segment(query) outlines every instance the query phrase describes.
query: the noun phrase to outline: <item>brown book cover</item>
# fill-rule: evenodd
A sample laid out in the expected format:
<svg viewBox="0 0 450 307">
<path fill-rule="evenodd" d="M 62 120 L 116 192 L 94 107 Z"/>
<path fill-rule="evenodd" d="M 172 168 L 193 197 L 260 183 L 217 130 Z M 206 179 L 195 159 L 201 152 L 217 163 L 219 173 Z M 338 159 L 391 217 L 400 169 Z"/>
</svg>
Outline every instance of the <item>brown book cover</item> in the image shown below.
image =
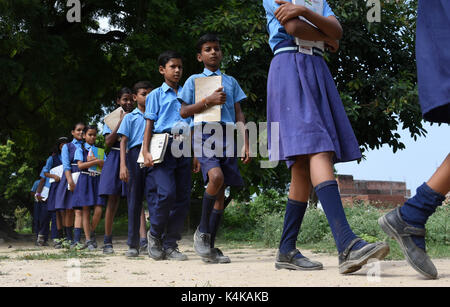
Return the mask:
<svg viewBox="0 0 450 307">
<path fill-rule="evenodd" d="M 202 99 L 210 95 L 219 88 L 222 87 L 222 76 L 211 76 L 209 77 L 195 78 L 195 103 L 199 103 Z M 200 113 L 194 114 L 194 122 L 217 122 L 221 121 L 221 105 L 216 105 L 211 107 Z"/>
</svg>

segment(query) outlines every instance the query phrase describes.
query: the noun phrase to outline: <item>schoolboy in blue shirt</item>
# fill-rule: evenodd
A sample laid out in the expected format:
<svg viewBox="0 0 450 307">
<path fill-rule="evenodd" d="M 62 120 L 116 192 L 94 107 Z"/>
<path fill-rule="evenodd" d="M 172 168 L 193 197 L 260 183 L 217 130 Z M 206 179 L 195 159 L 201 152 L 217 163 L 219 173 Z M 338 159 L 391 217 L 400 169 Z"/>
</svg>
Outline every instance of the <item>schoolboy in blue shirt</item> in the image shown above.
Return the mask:
<svg viewBox="0 0 450 307">
<path fill-rule="evenodd" d="M 153 87 L 149 84 L 149 88 L 137 88 L 135 84 L 133 90 L 134 94 L 133 97 L 137 102 L 137 107 L 123 118 L 122 122 L 117 132 L 121 136 L 120 149 L 120 179 L 127 183 L 128 222 L 128 239 L 127 243 L 129 248 L 125 255 L 128 257 L 136 257 L 139 255 L 140 243 L 140 234 L 142 203 L 144 192 L 146 192 L 148 206 L 150 211 L 154 205 L 149 198 L 153 193 L 149 191 L 154 184 L 151 177 L 147 176 L 148 168 L 141 168 L 137 162 L 143 139 L 145 126 L 144 111 L 145 113 L 145 97 L 150 92 Z M 146 236 L 142 233 L 141 237 Z"/>
<path fill-rule="evenodd" d="M 150 174 L 155 180 L 157 187 L 158 200 L 150 219 L 151 228 L 148 232 L 148 253 L 150 257 L 156 260 L 166 259 L 171 260 L 187 260 L 187 256 L 181 253 L 178 249 L 177 241 L 181 239 L 181 234 L 190 203 L 191 183 L 191 157 L 175 157 L 171 150 L 172 144 L 179 141 L 185 136 L 190 143 L 190 135 L 189 120 L 182 119 L 179 112 L 181 105 L 177 98 L 177 93 L 183 89 L 179 84 L 183 69 L 181 55 L 173 51 L 165 51 L 158 57 L 159 71 L 164 77 L 165 81 L 162 86 L 156 89 L 147 96 L 145 117 L 146 121 L 146 126 L 143 145 L 144 165 L 152 168 Z M 153 158 L 148 150 L 152 133 L 170 133 L 169 140 L 163 161 L 158 164 L 153 164 Z"/>
<path fill-rule="evenodd" d="M 242 123 L 240 135 L 244 135 L 244 151 L 241 159 L 245 163 L 250 163 L 248 137 L 244 130 L 245 118 L 240 106 L 240 102 L 244 101 L 247 97 L 240 87 L 237 81 L 232 77 L 222 73 L 219 68 L 223 56 L 218 37 L 213 34 L 206 34 L 200 38 L 197 44 L 197 59 L 204 64 L 205 68 L 202 73 L 193 75 L 187 80 L 182 91 L 178 94 L 178 98 L 182 103 L 180 113 L 183 118 L 190 117 L 205 110 L 214 105 L 221 105 L 221 121 L 217 127 L 223 131 L 223 140 L 218 139 L 214 141 L 216 147 L 222 144 L 223 148 L 219 148 L 219 152 L 223 149 L 223 156 L 215 155 L 211 157 L 206 157 L 201 149 L 206 140 L 210 141 L 217 134 L 197 133 L 197 128 L 194 129 L 194 152 L 201 166 L 204 180 L 207 186 L 203 199 L 201 222 L 194 235 L 194 249 L 202 258 L 205 262 L 218 263 L 226 263 L 230 262 L 229 258 L 223 255 L 219 249 L 214 247 L 214 241 L 224 208 L 224 193 L 226 186 L 243 186 L 243 181 L 238 168 L 236 153 L 231 157 L 227 156 L 227 132 L 226 125 L 233 125 L 233 135 L 235 122 Z M 195 104 L 195 78 L 222 75 L 222 87 L 218 89 L 211 95 Z M 197 156 L 198 151 L 203 154 Z M 229 137 L 234 139 L 234 135 Z"/>
</svg>

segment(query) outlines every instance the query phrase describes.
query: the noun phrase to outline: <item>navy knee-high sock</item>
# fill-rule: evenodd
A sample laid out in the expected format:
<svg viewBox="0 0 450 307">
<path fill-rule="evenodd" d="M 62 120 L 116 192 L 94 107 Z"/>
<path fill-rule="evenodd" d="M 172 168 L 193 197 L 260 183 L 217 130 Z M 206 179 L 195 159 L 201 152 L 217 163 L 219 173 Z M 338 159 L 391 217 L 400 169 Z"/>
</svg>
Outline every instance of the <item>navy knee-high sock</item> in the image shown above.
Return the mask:
<svg viewBox="0 0 450 307">
<path fill-rule="evenodd" d="M 65 234 L 68 241 L 72 241 L 73 240 L 73 236 L 72 231 L 73 233 L 73 227 L 64 227 L 65 229 Z"/>
<path fill-rule="evenodd" d="M 74 236 L 73 241 L 76 242 L 80 242 L 81 238 L 82 230 L 82 228 L 74 228 Z"/>
<path fill-rule="evenodd" d="M 209 221 L 212 209 L 213 209 L 215 201 L 216 201 L 216 196 L 210 195 L 205 191 L 204 194 L 202 204 L 202 213 L 199 227 L 199 231 L 203 233 L 209 233 Z"/>
<path fill-rule="evenodd" d="M 442 205 L 442 203 L 445 199 L 445 196 L 433 190 L 424 182 L 420 187 L 417 188 L 415 196 L 407 200 L 404 204 L 400 209 L 400 213 L 404 221 L 408 224 L 418 228 L 425 228 L 425 225 L 429 216 L 433 214 L 438 206 Z M 417 246 L 425 250 L 425 237 L 413 236 L 411 237 Z"/>
<path fill-rule="evenodd" d="M 319 184 L 314 188 L 319 199 L 328 221 L 339 253 L 343 252 L 353 239 L 357 238 L 349 226 L 342 204 L 337 182 L 334 180 L 330 180 Z M 356 250 L 361 248 L 368 243 L 364 241 L 359 241 L 350 250 Z"/>
<path fill-rule="evenodd" d="M 296 243 L 300 228 L 307 206 L 307 202 L 299 202 L 294 200 L 288 199 L 285 213 L 283 231 L 280 242 L 279 249 L 280 253 L 284 254 L 288 253 L 296 248 Z M 295 257 L 297 258 L 305 256 L 298 254 Z"/>
<path fill-rule="evenodd" d="M 224 211 L 223 209 L 221 210 L 213 209 L 210 216 L 209 225 L 209 229 L 211 236 L 210 243 L 210 247 L 213 248 L 214 248 L 215 239 L 220 222 Z"/>
</svg>

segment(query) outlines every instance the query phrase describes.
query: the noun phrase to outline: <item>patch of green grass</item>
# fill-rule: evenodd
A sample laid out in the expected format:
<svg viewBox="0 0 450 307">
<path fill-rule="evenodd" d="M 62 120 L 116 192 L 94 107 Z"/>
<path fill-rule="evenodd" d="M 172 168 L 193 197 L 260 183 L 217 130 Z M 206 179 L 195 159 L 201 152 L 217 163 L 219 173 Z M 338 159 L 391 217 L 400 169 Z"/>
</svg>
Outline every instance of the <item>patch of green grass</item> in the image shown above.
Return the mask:
<svg viewBox="0 0 450 307">
<path fill-rule="evenodd" d="M 0 255 L 0 260 L 5 260 L 10 259 L 10 257 L 5 255 Z"/>
<path fill-rule="evenodd" d="M 39 253 L 27 254 L 20 256 L 15 259 L 20 260 L 57 260 L 75 258 L 100 258 L 104 256 L 98 254 L 85 252 L 83 251 L 69 250 L 65 250 L 60 253 Z"/>
</svg>

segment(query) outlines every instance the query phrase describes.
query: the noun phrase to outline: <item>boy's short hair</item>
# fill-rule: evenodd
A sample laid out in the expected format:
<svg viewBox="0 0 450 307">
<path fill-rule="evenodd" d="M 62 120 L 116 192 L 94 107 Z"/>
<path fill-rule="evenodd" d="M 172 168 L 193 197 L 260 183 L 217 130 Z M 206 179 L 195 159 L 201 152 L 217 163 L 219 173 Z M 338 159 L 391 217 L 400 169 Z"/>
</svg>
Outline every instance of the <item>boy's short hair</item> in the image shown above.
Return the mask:
<svg viewBox="0 0 450 307">
<path fill-rule="evenodd" d="M 120 89 L 117 94 L 116 98 L 120 100 L 123 95 L 126 94 L 130 94 L 130 95 L 132 94 L 132 90 L 127 87 L 124 87 Z"/>
<path fill-rule="evenodd" d="M 170 50 L 169 50 L 160 54 L 158 58 L 158 65 L 164 67 L 170 60 L 174 58 L 177 59 L 182 59 L 182 56 L 178 52 Z"/>
<path fill-rule="evenodd" d="M 137 94 L 140 88 L 141 89 L 154 89 L 154 87 L 150 81 L 140 81 L 135 84 L 134 83 L 133 90 L 133 94 Z"/>
<path fill-rule="evenodd" d="M 207 43 L 208 42 L 218 42 L 220 45 L 220 42 L 219 37 L 215 34 L 211 33 L 207 33 L 199 38 L 196 45 L 197 51 L 199 53 L 201 53 L 202 48 L 203 44 Z"/>
</svg>

